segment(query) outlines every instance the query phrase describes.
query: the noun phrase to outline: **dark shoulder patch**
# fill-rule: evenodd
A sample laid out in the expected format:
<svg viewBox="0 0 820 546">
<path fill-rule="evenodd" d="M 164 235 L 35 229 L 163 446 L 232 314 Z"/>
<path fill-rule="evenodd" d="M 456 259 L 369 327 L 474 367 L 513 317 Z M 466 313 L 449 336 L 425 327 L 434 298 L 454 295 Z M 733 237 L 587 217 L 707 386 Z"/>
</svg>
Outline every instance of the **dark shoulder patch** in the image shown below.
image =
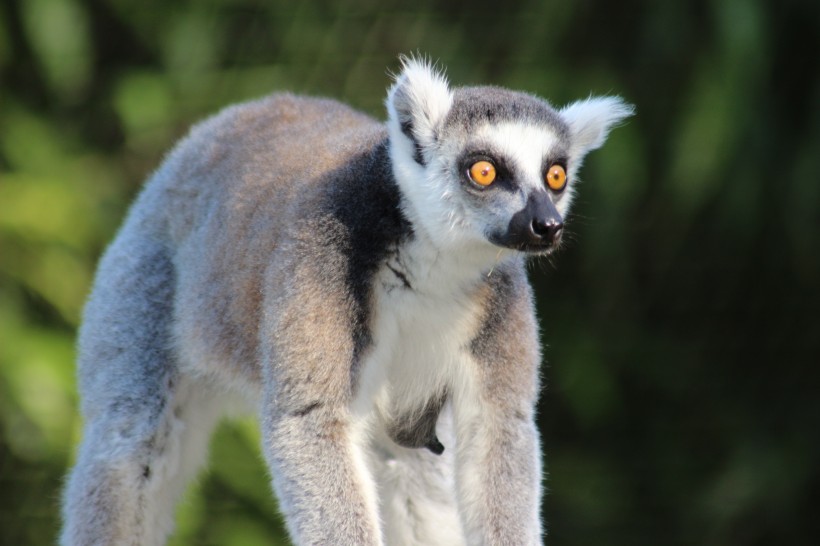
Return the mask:
<svg viewBox="0 0 820 546">
<path fill-rule="evenodd" d="M 335 233 L 332 241 L 321 241 L 321 233 L 316 234 L 318 244 L 341 244 L 346 267 L 342 274 L 352 298 L 353 311 L 354 363 L 358 361 L 363 350 L 371 344 L 369 323 L 370 317 L 370 305 L 374 276 L 395 248 L 413 237 L 412 225 L 402 213 L 400 191 L 392 173 L 386 136 L 372 151 L 353 158 L 341 169 L 331 174 L 322 208 L 332 217 L 333 223 L 341 233 Z"/>
</svg>

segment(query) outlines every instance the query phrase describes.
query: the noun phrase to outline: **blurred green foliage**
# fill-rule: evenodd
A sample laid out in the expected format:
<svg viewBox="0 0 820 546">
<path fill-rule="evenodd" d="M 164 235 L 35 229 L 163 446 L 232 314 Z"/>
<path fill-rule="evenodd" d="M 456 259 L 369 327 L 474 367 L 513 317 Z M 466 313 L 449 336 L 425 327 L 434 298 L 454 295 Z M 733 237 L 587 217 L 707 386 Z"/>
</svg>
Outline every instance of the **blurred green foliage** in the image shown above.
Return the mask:
<svg viewBox="0 0 820 546">
<path fill-rule="evenodd" d="M 820 280 L 820 3 L 811 0 L 575 1 L 419 1 L 410 6 L 390 1 L 363 0 L 358 2 L 229 0 L 6 0 L 0 4 L 0 544 L 49 544 L 57 536 L 60 486 L 80 433 L 73 370 L 73 340 L 96 261 L 144 178 L 191 123 L 229 103 L 280 90 L 334 96 L 382 118 L 382 98 L 399 52 L 422 51 L 443 62 L 453 83 L 490 83 L 528 90 L 562 104 L 591 93 L 618 93 L 637 105 L 638 116 L 614 132 L 608 144 L 589 158 L 571 227 L 573 242 L 554 262 L 533 266 L 545 344 L 545 392 L 539 413 L 549 473 L 545 515 L 552 545 L 815 545 L 820 522 Z M 212 444 L 211 467 L 184 499 L 173 544 L 286 544 L 258 449 L 255 425 L 243 422 L 221 427 Z"/>
</svg>

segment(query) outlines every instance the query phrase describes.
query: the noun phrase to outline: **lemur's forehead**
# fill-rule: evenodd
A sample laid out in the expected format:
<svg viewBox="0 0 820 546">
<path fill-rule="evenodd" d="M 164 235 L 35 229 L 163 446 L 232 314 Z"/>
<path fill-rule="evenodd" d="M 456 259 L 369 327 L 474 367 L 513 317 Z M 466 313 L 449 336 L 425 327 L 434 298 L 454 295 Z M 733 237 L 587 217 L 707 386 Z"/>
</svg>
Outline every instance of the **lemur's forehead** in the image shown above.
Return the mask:
<svg viewBox="0 0 820 546">
<path fill-rule="evenodd" d="M 545 130 L 543 126 L 517 122 L 502 122 L 497 124 L 485 124 L 477 128 L 468 142 L 467 147 L 474 147 L 504 161 L 513 163 L 515 167 L 525 173 L 538 179 L 540 187 L 541 171 L 551 162 L 565 162 L 568 158 L 568 150 L 560 137 L 550 130 Z"/>
<path fill-rule="evenodd" d="M 510 126 L 515 125 L 537 127 L 551 133 L 568 148 L 570 131 L 568 126 L 553 108 L 543 100 L 527 94 L 494 87 L 463 87 L 454 89 L 452 104 L 444 121 L 444 132 L 473 134 L 478 130 L 487 126 L 498 125 Z"/>
</svg>

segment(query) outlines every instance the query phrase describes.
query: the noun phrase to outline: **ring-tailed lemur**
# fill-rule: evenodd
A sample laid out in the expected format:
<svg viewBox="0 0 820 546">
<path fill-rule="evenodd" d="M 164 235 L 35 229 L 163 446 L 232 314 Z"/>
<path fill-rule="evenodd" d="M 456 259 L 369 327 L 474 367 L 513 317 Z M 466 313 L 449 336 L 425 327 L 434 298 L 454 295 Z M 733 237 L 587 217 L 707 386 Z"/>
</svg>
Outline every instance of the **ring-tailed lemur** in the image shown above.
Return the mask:
<svg viewBox="0 0 820 546">
<path fill-rule="evenodd" d="M 610 128 L 632 112 L 618 98 L 592 98 L 557 110 L 534 96 L 492 87 L 452 88 L 428 63 L 407 58 L 387 97 L 388 120 L 385 125 L 334 101 L 279 95 L 230 108 L 194 128 L 150 179 L 101 262 L 79 336 L 79 383 L 86 429 L 65 495 L 62 545 L 159 545 L 171 531 L 175 500 L 203 462 L 211 430 L 236 397 L 250 402 L 261 422 L 264 453 L 291 538 L 297 545 L 540 545 L 541 461 L 533 410 L 539 390 L 539 340 L 524 260 L 557 249 L 579 167 L 586 152 L 602 145 Z"/>
</svg>

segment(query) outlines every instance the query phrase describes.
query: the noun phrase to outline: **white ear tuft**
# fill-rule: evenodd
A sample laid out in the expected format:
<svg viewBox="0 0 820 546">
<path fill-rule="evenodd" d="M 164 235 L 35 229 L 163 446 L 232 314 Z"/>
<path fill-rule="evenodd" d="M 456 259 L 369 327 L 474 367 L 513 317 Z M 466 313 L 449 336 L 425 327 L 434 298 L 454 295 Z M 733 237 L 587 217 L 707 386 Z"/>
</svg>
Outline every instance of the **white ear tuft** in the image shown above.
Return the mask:
<svg viewBox="0 0 820 546">
<path fill-rule="evenodd" d="M 452 95 L 445 77 L 441 71 L 437 70 L 429 60 L 422 58 L 401 56 L 402 70 L 389 90 L 386 102 L 388 113 L 388 121 L 391 128 L 391 138 L 396 138 L 400 132 L 409 138 L 420 156 L 421 150 L 435 141 L 437 128 L 448 112 L 452 103 Z"/>
<path fill-rule="evenodd" d="M 601 147 L 605 141 L 609 131 L 626 118 L 634 114 L 634 107 L 618 97 L 591 97 L 588 99 L 575 102 L 563 108 L 560 112 L 561 116 L 569 125 L 575 153 L 582 154 Z"/>
</svg>

